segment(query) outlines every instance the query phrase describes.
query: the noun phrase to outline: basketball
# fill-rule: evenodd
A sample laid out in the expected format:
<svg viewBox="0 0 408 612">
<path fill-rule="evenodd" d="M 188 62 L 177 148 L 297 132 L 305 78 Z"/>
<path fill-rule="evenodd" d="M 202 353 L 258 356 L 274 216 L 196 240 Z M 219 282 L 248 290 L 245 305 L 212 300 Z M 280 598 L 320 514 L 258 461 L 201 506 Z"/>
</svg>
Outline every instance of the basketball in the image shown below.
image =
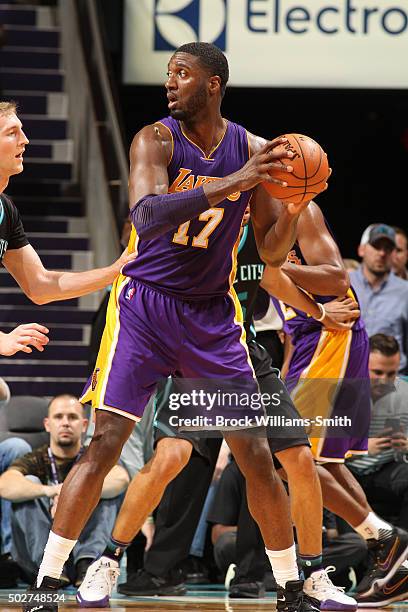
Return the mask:
<svg viewBox="0 0 408 612">
<path fill-rule="evenodd" d="M 264 182 L 262 184 L 267 191 L 274 197 L 284 202 L 291 202 L 298 204 L 306 200 L 311 200 L 324 190 L 325 186 L 330 174 L 328 160 L 326 154 L 317 142 L 307 136 L 299 134 L 284 134 L 288 141 L 283 147 L 294 154 L 293 157 L 279 163 L 292 166 L 294 171 L 290 173 L 273 169 L 270 173 L 272 177 L 286 182 L 288 187 L 283 187 L 277 184 Z"/>
</svg>

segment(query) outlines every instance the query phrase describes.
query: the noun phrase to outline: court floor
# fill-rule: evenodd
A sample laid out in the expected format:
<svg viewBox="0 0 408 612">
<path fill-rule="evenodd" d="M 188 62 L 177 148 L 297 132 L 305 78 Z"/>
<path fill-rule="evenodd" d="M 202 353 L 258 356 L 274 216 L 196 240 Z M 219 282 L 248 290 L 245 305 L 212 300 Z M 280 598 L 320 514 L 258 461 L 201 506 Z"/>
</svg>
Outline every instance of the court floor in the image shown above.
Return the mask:
<svg viewBox="0 0 408 612">
<path fill-rule="evenodd" d="M 180 597 L 165 596 L 161 597 L 130 597 L 114 592 L 111 602 L 111 609 L 120 612 L 124 612 L 129 609 L 136 610 L 140 612 L 171 612 L 186 611 L 184 612 L 203 610 L 210 612 L 266 612 L 275 611 L 275 604 L 276 598 L 275 593 L 268 594 L 265 598 L 257 600 L 229 600 L 223 585 L 206 585 L 201 587 L 197 585 L 188 591 L 187 595 Z M 26 589 L 12 589 L 10 590 L 0 590 L 0 612 L 21 608 L 21 600 L 24 596 Z M 78 608 L 75 599 L 75 591 L 72 587 L 61 591 L 64 601 L 60 603 L 59 610 Z M 86 608 L 92 610 L 97 608 Z"/>
<path fill-rule="evenodd" d="M 111 600 L 111 610 L 118 612 L 125 612 L 129 610 L 140 612 L 194 612 L 200 610 L 208 612 L 275 612 L 276 608 L 275 604 L 276 598 L 275 593 L 268 593 L 265 598 L 255 600 L 241 599 L 228 599 L 223 585 L 208 585 L 202 586 L 198 585 L 191 588 L 185 596 L 179 597 L 164 596 L 160 597 L 125 597 L 115 592 Z M 26 589 L 16 589 L 12 590 L 0 590 L 0 612 L 14 611 L 21 608 L 21 599 L 24 595 Z M 75 600 L 75 590 L 71 588 L 63 590 L 64 602 L 60 604 L 59 611 L 78 609 Z M 408 612 L 408 602 L 398 604 L 383 609 L 395 612 Z M 87 608 L 90 612 L 99 608 Z"/>
</svg>

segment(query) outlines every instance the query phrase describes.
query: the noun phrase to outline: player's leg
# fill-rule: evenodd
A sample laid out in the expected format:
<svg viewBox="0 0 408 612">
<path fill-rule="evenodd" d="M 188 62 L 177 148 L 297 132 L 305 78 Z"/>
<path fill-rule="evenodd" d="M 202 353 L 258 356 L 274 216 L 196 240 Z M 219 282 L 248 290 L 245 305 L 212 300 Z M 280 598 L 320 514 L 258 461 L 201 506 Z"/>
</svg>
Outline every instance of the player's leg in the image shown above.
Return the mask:
<svg viewBox="0 0 408 612">
<path fill-rule="evenodd" d="M 192 451 L 192 445 L 188 440 L 173 438 L 163 438 L 158 443 L 153 456 L 149 461 L 132 480 L 128 488 L 127 492 L 112 533 L 112 538 L 117 541 L 130 543 L 141 528 L 146 519 L 158 505 L 168 484 L 178 475 L 188 462 Z"/>
<path fill-rule="evenodd" d="M 104 477 L 119 458 L 123 445 L 133 428 L 135 422 L 141 418 L 144 408 L 160 377 L 165 377 L 174 366 L 170 356 L 174 354 L 177 342 L 172 335 L 176 321 L 176 305 L 166 303 L 166 297 L 123 277 L 118 277 L 110 296 L 105 329 L 94 373 L 87 385 L 82 400 L 87 401 L 92 400 L 94 406 L 98 408 L 95 432 L 89 448 L 78 464 L 74 466 L 62 489 L 52 531 L 47 544 L 37 580 L 36 589 L 56 588 L 63 564 L 73 548 L 80 531 L 99 499 Z M 151 322 L 152 313 L 165 311 L 168 306 L 169 317 L 166 321 L 158 320 L 156 331 L 161 328 L 161 334 L 154 335 Z M 145 354 L 150 355 L 151 343 L 156 343 L 162 349 L 149 360 L 149 367 L 145 367 Z M 56 605 L 45 603 L 36 610 L 56 610 Z M 24 608 L 30 612 L 33 606 L 29 604 Z"/>
<path fill-rule="evenodd" d="M 358 505 L 365 514 L 366 517 L 372 510 L 367 500 L 367 496 L 361 486 L 352 473 L 344 463 L 324 463 L 322 466 L 331 476 L 335 481 L 349 496 L 353 498 Z M 359 523 L 352 522 L 347 520 L 353 527 L 357 526 Z"/>
<path fill-rule="evenodd" d="M 58 506 L 37 579 L 37 586 L 41 585 L 44 576 L 48 576 L 56 579 L 60 576 L 63 566 L 75 544 L 83 528 L 99 501 L 105 476 L 118 461 L 122 447 L 133 429 L 134 421 L 119 415 L 103 411 L 97 411 L 94 437 L 78 463 L 73 466 L 64 482 L 59 498 Z"/>
<path fill-rule="evenodd" d="M 169 484 L 158 507 L 155 519 L 155 532 L 152 544 L 145 556 L 143 569 L 119 587 L 120 592 L 129 595 L 181 595 L 186 592 L 181 573 L 176 569 L 178 564 L 188 556 L 198 522 L 214 470 L 220 445 L 220 440 L 215 438 L 207 440 L 201 439 L 201 443 L 205 442 L 208 450 L 204 455 L 198 452 L 196 443 L 194 446 L 195 450 L 188 463 L 178 476 Z"/>
<path fill-rule="evenodd" d="M 156 507 L 165 490 L 163 502 L 159 506 L 153 543 L 145 558 L 146 570 L 138 573 L 119 586 L 122 593 L 134 595 L 184 594 L 185 588 L 180 580 L 166 579 L 166 575 L 175 564 L 187 556 L 203 501 L 209 485 L 221 441 L 213 439 L 215 452 L 211 452 L 211 444 L 205 444 L 206 440 L 185 432 L 181 433 L 170 424 L 172 413 L 169 408 L 169 398 L 172 388 L 170 378 L 168 383 L 158 392 L 154 402 L 157 412 L 154 422 L 155 452 L 150 462 L 140 470 L 131 483 L 111 538 L 101 558 L 91 565 L 77 594 L 77 601 L 83 606 L 96 605 L 100 607 L 109 605 L 109 597 L 116 581 L 120 558 L 130 542 L 142 526 L 150 512 Z M 193 446 L 197 450 L 193 461 L 189 461 Z M 182 472 L 169 487 L 169 482 L 180 472 Z M 196 495 L 190 495 L 193 487 Z M 188 469 L 183 469 L 188 462 Z"/>
<path fill-rule="evenodd" d="M 301 566 L 312 567 L 319 564 L 319 570 L 321 566 L 322 544 L 322 524 L 323 516 L 321 487 L 309 446 L 297 446 L 274 453 L 286 472 L 292 516 L 296 528 Z M 315 563 L 314 557 L 318 558 Z"/>
<path fill-rule="evenodd" d="M 119 574 L 119 563 L 123 554 L 143 525 L 147 518 L 158 505 L 169 482 L 174 479 L 188 462 L 192 449 L 191 443 L 186 440 L 174 438 L 163 438 L 158 443 L 152 458 L 133 478 L 127 490 L 124 501 L 115 522 L 111 537 L 101 557 L 91 564 L 77 594 L 77 601 L 83 607 L 95 606 L 100 607 L 105 607 L 109 605 L 109 597 Z"/>
<path fill-rule="evenodd" d="M 303 597 L 303 582 L 299 579 L 288 498 L 282 482 L 275 470 L 266 438 L 251 434 L 227 433 L 225 438 L 246 481 L 248 505 L 250 512 L 260 529 L 267 553 L 278 587 L 278 599 L 277 606 L 278 610 L 314 610 L 313 604 Z"/>
<path fill-rule="evenodd" d="M 288 496 L 282 483 L 274 468 L 265 433 L 261 436 L 238 433 L 225 433 L 225 438 L 246 480 L 248 504 L 251 513 L 259 526 L 279 589 L 277 608 L 288 611 L 315 609 L 303 593 L 303 581 L 299 579 Z M 254 372 L 245 342 L 245 333 L 242 326 L 242 312 L 236 296 L 232 290 L 227 297 L 211 300 L 205 305 L 186 304 L 183 326 L 185 332 L 180 368 L 184 377 L 196 379 L 205 379 L 209 384 L 215 381 L 215 389 L 224 387 L 222 397 L 236 395 L 240 386 L 243 397 L 256 398 L 259 405 L 259 389 L 254 379 Z M 215 422 L 228 422 L 232 415 L 247 423 L 254 421 L 254 410 L 243 404 L 235 402 L 232 406 L 219 406 L 211 412 Z M 262 406 L 258 407 L 259 417 L 263 413 Z M 207 347 L 206 351 L 201 350 L 203 346 Z M 204 409 L 203 414 L 208 415 Z"/>
<path fill-rule="evenodd" d="M 282 381 L 273 378 L 273 374 L 262 379 L 261 388 L 263 392 L 270 387 L 269 394 L 273 392 L 278 393 L 280 404 L 272 409 L 281 416 L 283 422 L 293 424 L 280 431 L 276 428 L 269 428 L 268 437 L 271 450 L 285 471 L 288 484 L 293 519 L 296 527 L 298 543 L 298 559 L 305 576 L 304 591 L 319 602 L 321 609 L 342 610 L 355 610 L 357 606 L 356 601 L 346 595 L 332 583 L 323 565 L 322 552 L 322 531 L 323 509 L 321 488 L 312 453 L 304 430 L 294 425 L 299 416 Z M 288 438 L 281 438 L 284 433 Z"/>
</svg>

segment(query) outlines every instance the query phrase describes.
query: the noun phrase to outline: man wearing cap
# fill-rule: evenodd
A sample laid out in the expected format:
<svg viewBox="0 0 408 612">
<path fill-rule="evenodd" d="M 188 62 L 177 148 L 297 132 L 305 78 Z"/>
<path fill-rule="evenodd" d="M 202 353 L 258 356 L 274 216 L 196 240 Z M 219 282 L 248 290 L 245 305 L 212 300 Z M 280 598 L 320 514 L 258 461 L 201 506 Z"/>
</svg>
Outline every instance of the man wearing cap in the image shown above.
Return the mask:
<svg viewBox="0 0 408 612">
<path fill-rule="evenodd" d="M 401 353 L 400 374 L 408 374 L 407 358 L 408 348 L 408 283 L 398 277 L 391 271 L 392 263 L 392 255 L 396 245 L 394 229 L 386 224 L 373 224 L 366 228 L 362 236 L 358 250 L 358 254 L 362 259 L 361 267 L 350 273 L 351 282 L 357 294 L 363 319 L 369 336 L 379 333 L 382 333 L 393 336 L 397 339 Z"/>
</svg>

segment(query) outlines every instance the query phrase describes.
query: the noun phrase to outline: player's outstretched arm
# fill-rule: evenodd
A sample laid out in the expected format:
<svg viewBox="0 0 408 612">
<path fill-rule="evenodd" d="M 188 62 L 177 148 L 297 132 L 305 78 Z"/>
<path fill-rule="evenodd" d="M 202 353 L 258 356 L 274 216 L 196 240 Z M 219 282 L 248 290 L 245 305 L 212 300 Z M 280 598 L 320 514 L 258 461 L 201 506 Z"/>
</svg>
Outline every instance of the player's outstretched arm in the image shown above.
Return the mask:
<svg viewBox="0 0 408 612">
<path fill-rule="evenodd" d="M 167 167 L 172 155 L 172 144 L 170 132 L 160 123 L 142 129 L 134 138 L 130 152 L 130 169 L 129 192 L 131 218 L 140 239 L 151 239 L 177 227 L 181 224 L 196 217 L 209 208 L 217 205 L 232 193 L 249 190 L 264 180 L 281 183 L 283 182 L 271 178 L 269 172 L 274 167 L 282 169 L 282 164 L 276 165 L 277 160 L 285 159 L 288 154 L 281 145 L 286 141 L 282 138 L 269 142 L 265 141 L 259 149 L 240 170 L 219 180 L 206 183 L 199 187 L 181 192 L 167 193 L 169 189 Z"/>
<path fill-rule="evenodd" d="M 134 258 L 135 254 L 128 254 L 126 250 L 111 266 L 80 272 L 52 271 L 45 269 L 40 258 L 31 245 L 27 245 L 19 249 L 8 250 L 3 258 L 3 264 L 12 275 L 26 295 L 36 304 L 41 304 L 78 297 L 104 288 L 113 282 L 123 266 Z"/>
<path fill-rule="evenodd" d="M 319 295 L 326 295 L 345 296 L 350 286 L 349 278 L 336 243 L 326 225 L 322 212 L 316 203 L 311 202 L 301 215 L 298 225 L 297 240 L 307 265 L 297 265 L 289 263 L 284 264 L 283 269 L 297 285 L 312 293 Z"/>
<path fill-rule="evenodd" d="M 301 289 L 279 268 L 267 266 L 264 271 L 263 277 L 261 281 L 261 286 L 275 297 L 289 305 L 308 314 L 322 323 L 322 325 L 330 329 L 342 330 L 351 328 L 354 320 L 358 318 L 360 314 L 357 303 L 353 300 L 349 299 L 345 302 L 339 302 L 338 308 L 325 311 L 325 307 L 323 307 Z"/>
</svg>

